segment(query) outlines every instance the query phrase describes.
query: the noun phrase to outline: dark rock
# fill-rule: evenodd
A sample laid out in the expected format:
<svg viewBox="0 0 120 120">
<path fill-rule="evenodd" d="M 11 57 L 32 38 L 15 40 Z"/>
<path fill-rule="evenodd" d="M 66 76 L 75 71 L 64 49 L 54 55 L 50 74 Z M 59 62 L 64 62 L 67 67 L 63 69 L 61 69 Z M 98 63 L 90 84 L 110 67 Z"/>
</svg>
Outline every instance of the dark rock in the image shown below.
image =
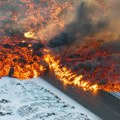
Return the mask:
<svg viewBox="0 0 120 120">
<path fill-rule="evenodd" d="M 16 85 L 21 85 L 21 83 L 17 83 Z"/>
<path fill-rule="evenodd" d="M 12 115 L 12 113 L 10 111 L 9 113 L 5 113 L 8 115 Z"/>
<path fill-rule="evenodd" d="M 63 107 L 68 107 L 68 105 L 64 105 Z"/>
<path fill-rule="evenodd" d="M 101 45 L 100 50 L 104 51 L 108 51 L 114 53 L 120 53 L 120 40 L 116 41 L 105 42 Z"/>
<path fill-rule="evenodd" d="M 20 63 L 26 64 L 28 62 L 23 58 L 19 58 L 18 61 Z"/>
<path fill-rule="evenodd" d="M 37 61 L 37 58 L 35 57 L 34 56 L 33 61 Z"/>
<path fill-rule="evenodd" d="M 49 113 L 47 114 L 48 116 L 57 115 L 55 113 Z"/>
<path fill-rule="evenodd" d="M 103 57 L 99 56 L 97 57 L 97 61 L 102 61 L 103 59 Z"/>
<path fill-rule="evenodd" d="M 49 68 L 49 67 L 48 63 L 43 60 L 42 60 L 38 63 L 41 65 L 45 67 L 45 68 Z"/>
<path fill-rule="evenodd" d="M 17 59 L 15 58 L 14 57 L 13 62 L 17 62 Z"/>
<path fill-rule="evenodd" d="M 10 101 L 5 99 L 1 99 L 3 100 L 0 100 L 0 103 L 5 103 L 3 104 L 7 103 L 10 103 Z"/>
<path fill-rule="evenodd" d="M 29 62 L 29 64 L 33 64 L 33 62 Z"/>
<path fill-rule="evenodd" d="M 36 56 L 42 57 L 43 56 L 42 52 L 36 51 L 32 53 L 34 54 L 32 55 L 38 55 Z"/>
<path fill-rule="evenodd" d="M 11 67 L 8 75 L 9 77 L 13 77 L 12 76 L 14 73 L 14 67 Z"/>
<path fill-rule="evenodd" d="M 103 85 L 107 84 L 106 78 L 104 79 L 102 79 L 99 83 L 99 85 Z"/>
<path fill-rule="evenodd" d="M 6 115 L 2 112 L 0 112 L 0 116 L 4 116 Z"/>
<path fill-rule="evenodd" d="M 12 49 L 13 47 L 13 46 L 9 44 L 7 44 L 3 45 L 4 48 L 8 48 Z"/>
<path fill-rule="evenodd" d="M 33 49 L 36 50 L 38 50 L 45 47 L 44 44 L 38 43 L 37 43 L 33 45 Z"/>
<path fill-rule="evenodd" d="M 17 45 L 20 47 L 27 47 L 28 45 L 29 44 L 25 42 L 21 42 Z"/>
</svg>

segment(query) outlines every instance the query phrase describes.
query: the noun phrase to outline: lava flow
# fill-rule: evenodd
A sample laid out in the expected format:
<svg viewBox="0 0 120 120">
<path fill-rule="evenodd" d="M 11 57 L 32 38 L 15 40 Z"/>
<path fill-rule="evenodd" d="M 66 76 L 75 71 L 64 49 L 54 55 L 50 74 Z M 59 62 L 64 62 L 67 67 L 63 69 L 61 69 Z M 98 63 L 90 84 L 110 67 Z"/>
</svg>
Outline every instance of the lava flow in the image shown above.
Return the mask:
<svg viewBox="0 0 120 120">
<path fill-rule="evenodd" d="M 120 91 L 120 85 L 115 83 L 115 82 L 111 84 L 104 84 L 100 85 L 97 81 L 95 82 L 89 81 L 90 78 L 88 76 L 88 79 L 84 79 L 85 74 L 80 74 L 80 75 L 73 72 L 66 67 L 61 64 L 59 58 L 57 61 L 55 58 L 48 49 L 45 49 L 43 44 L 39 41 L 29 40 L 31 41 L 24 41 L 26 40 L 21 41 L 21 40 L 17 35 L 17 39 L 16 37 L 4 37 L 2 42 L 0 45 L 1 50 L 0 53 L 1 58 L 0 61 L 0 76 L 6 76 L 15 77 L 21 79 L 26 79 L 39 76 L 43 74 L 48 68 L 47 66 L 49 66 L 49 69 L 54 72 L 54 73 L 59 80 L 60 80 L 65 84 L 67 84 L 74 85 L 83 89 L 84 90 L 95 91 L 99 90 L 112 91 L 116 92 Z M 95 79 L 95 75 L 93 74 L 94 75 L 94 79 Z M 27 38 L 23 38 L 21 39 L 25 39 Z"/>
<path fill-rule="evenodd" d="M 21 41 L 21 37 L 20 39 L 17 35 L 17 37 L 7 37 L 1 38 L 0 49 L 0 77 L 5 76 L 15 77 L 21 79 L 25 79 L 38 76 L 45 72 L 45 67 L 39 63 L 42 58 L 42 50 L 44 46 L 44 45 L 39 42 L 39 41 L 36 43 L 32 44 L 33 41 L 27 42 L 24 40 Z M 24 37 L 23 39 L 25 39 Z M 37 51 L 36 49 L 37 47 Z"/>
<path fill-rule="evenodd" d="M 92 81 L 90 82 L 89 80 L 85 80 L 84 77 L 84 75 L 80 74 L 82 75 L 78 75 L 70 70 L 66 67 L 60 64 L 59 58 L 58 60 L 55 60 L 55 58 L 52 54 L 48 54 L 44 56 L 44 59 L 49 65 L 50 70 L 52 70 L 57 78 L 65 84 L 68 85 L 68 84 L 76 86 L 80 88 L 81 88 L 86 91 L 86 90 L 89 91 L 87 90 L 91 91 L 104 90 L 110 92 L 119 92 L 120 90 L 120 86 L 119 84 L 114 82 L 110 84 L 111 83 L 104 85 L 106 84 L 101 84 L 103 85 L 96 83 L 98 82 L 94 83 Z"/>
<path fill-rule="evenodd" d="M 62 65 L 60 65 L 59 60 L 55 61 L 53 56 L 49 54 L 45 56 L 44 59 L 49 65 L 49 69 L 50 67 L 51 71 L 52 69 L 57 78 L 63 82 L 65 84 L 69 84 L 74 85 L 83 89 L 84 90 L 96 91 L 98 90 L 98 86 L 97 84 L 93 84 L 93 85 L 90 83 L 86 81 L 85 82 L 82 78 L 84 77 L 81 75 L 77 76 L 77 75 L 65 67 L 62 67 Z"/>
<path fill-rule="evenodd" d="M 116 31 L 111 28 L 117 28 L 119 21 L 118 14 L 117 14 L 116 9 L 110 9 L 113 4 L 113 8 L 117 5 L 115 2 L 107 2 L 104 0 L 64 0 L 4 0 L 0 2 L 0 77 L 4 76 L 8 76 L 23 79 L 21 80 L 35 77 L 43 75 L 48 69 L 54 72 L 57 78 L 57 79 L 61 80 L 64 84 L 68 84 L 76 86 L 86 90 L 92 91 L 103 90 L 111 92 L 120 92 L 120 52 L 120 41 L 114 38 L 119 38 L 119 27 Z M 56 60 L 57 55 L 60 57 Z M 116 23 L 114 20 L 118 20 Z M 119 8 L 119 3 L 117 9 Z M 112 26 L 113 22 L 115 24 Z M 116 13 L 115 15 L 112 14 Z M 64 60 L 61 59 L 64 58 Z"/>
</svg>

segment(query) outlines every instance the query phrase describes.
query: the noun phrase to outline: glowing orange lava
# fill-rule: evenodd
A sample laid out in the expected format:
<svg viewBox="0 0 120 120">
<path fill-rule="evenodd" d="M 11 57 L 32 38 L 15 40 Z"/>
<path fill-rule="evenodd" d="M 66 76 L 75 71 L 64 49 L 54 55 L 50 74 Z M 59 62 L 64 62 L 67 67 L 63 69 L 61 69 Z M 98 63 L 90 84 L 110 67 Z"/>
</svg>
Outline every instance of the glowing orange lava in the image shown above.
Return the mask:
<svg viewBox="0 0 120 120">
<path fill-rule="evenodd" d="M 59 60 L 55 61 L 53 56 L 49 54 L 50 55 L 46 55 L 44 58 L 44 60 L 48 63 L 51 70 L 53 70 L 57 78 L 58 78 L 65 84 L 69 84 L 74 85 L 83 89 L 84 90 L 97 91 L 98 89 L 98 85 L 96 84 L 92 84 L 82 79 L 83 76 L 81 75 L 78 76 L 74 73 L 65 67 L 62 67 L 59 62 Z"/>
<path fill-rule="evenodd" d="M 68 84 L 76 86 L 81 88 L 84 90 L 88 90 L 93 91 L 102 90 L 116 92 L 120 92 L 120 75 L 119 71 L 120 65 L 119 59 L 120 53 L 111 54 L 109 50 L 103 51 L 99 48 L 102 43 L 101 40 L 108 39 L 109 34 L 101 35 L 107 38 L 105 38 L 95 35 L 95 38 L 90 37 L 86 37 L 84 41 L 89 41 L 88 44 L 83 43 L 84 45 L 72 46 L 72 49 L 67 49 L 67 52 L 63 50 L 60 55 L 59 60 L 55 59 L 56 55 L 52 55 L 49 50 L 44 48 L 46 44 L 50 39 L 64 31 L 65 26 L 69 24 L 73 20 L 75 16 L 75 12 L 80 2 L 79 0 L 65 0 L 65 2 L 59 2 L 55 0 L 35 0 L 37 1 L 31 0 L 0 0 L 0 7 L 2 11 L 0 15 L 0 77 L 5 76 L 15 77 L 21 79 L 26 79 L 34 77 L 40 76 L 46 72 L 48 65 L 50 70 L 54 72 L 57 78 L 63 82 L 64 84 Z M 73 71 L 67 67 L 67 63 L 73 64 L 74 67 L 76 61 L 81 63 L 84 66 L 80 67 L 80 72 Z M 108 9 L 106 2 L 103 0 L 96 0 L 99 4 L 101 8 L 105 10 Z M 64 53 L 65 62 L 64 60 L 65 66 L 60 63 L 63 53 Z M 79 58 L 71 58 L 66 55 L 72 55 L 73 52 L 73 55 L 78 54 Z M 109 40 L 114 39 L 110 36 Z M 95 62 L 95 66 L 91 67 Z M 91 63 L 89 67 L 90 61 Z"/>
<path fill-rule="evenodd" d="M 2 40 L 1 38 L 0 49 L 1 49 L 0 54 L 0 77 L 5 76 L 15 77 L 21 79 L 26 79 L 34 77 L 39 76 L 44 73 L 44 72 L 46 69 L 44 66 L 39 63 L 42 58 L 41 54 L 39 54 L 41 51 L 42 51 L 42 47 L 40 51 L 39 48 L 38 50 L 36 51 L 31 43 L 27 43 L 25 40 L 21 41 L 21 38 L 17 37 L 18 38 L 12 37 L 7 37 Z M 39 44 L 42 45 L 39 42 L 35 44 Z M 37 52 L 39 50 L 39 52 L 39 53 Z"/>
</svg>

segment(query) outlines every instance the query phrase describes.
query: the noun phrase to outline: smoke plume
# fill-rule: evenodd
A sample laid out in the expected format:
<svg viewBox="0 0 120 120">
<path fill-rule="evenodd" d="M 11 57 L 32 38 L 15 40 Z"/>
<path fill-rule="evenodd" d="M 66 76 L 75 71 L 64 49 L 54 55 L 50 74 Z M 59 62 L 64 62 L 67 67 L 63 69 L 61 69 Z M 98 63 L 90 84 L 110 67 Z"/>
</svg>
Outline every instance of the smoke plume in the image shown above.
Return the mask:
<svg viewBox="0 0 120 120">
<path fill-rule="evenodd" d="M 114 1 L 106 0 L 102 1 L 102 4 L 100 0 L 86 0 L 80 2 L 78 7 L 76 8 L 75 17 L 72 22 L 66 25 L 64 30 L 58 35 L 52 38 L 49 44 L 50 44 L 51 47 L 65 46 L 64 45 L 73 43 L 73 42 L 77 41 L 77 45 L 79 40 L 80 44 L 82 40 L 83 42 L 84 40 L 84 38 L 89 37 L 89 39 L 95 37 L 96 37 L 96 40 L 100 39 L 104 39 L 107 43 L 108 42 L 116 40 L 119 40 L 119 36 L 120 26 L 119 28 L 120 21 L 119 23 L 120 17 L 119 13 L 120 7 L 119 9 L 120 1 L 118 0 Z M 69 37 L 70 35 L 71 37 L 71 38 Z"/>
</svg>

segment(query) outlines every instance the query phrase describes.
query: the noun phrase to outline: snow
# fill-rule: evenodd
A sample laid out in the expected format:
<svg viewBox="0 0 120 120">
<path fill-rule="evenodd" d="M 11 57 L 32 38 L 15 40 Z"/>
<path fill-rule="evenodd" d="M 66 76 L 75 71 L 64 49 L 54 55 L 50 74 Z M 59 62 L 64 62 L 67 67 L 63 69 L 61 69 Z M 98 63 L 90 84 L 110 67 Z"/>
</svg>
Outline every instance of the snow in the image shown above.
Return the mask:
<svg viewBox="0 0 120 120">
<path fill-rule="evenodd" d="M 17 79 L 13 78 L 3 77 L 0 81 L 0 120 L 91 120 L 100 120 L 100 118 L 99 118 L 88 110 L 64 94 L 41 78 L 37 78 L 29 80 L 21 81 Z"/>
<path fill-rule="evenodd" d="M 111 94 L 117 98 L 120 99 L 120 92 L 112 92 L 109 94 Z"/>
</svg>

